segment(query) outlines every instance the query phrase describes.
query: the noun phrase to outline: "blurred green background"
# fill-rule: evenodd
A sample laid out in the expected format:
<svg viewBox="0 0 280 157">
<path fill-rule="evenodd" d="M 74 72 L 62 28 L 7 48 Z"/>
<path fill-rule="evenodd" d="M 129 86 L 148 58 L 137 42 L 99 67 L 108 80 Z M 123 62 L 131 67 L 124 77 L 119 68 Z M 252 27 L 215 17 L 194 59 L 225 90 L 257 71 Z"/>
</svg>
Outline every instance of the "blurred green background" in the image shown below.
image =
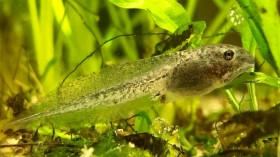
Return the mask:
<svg viewBox="0 0 280 157">
<path fill-rule="evenodd" d="M 7 100 L 21 93 L 28 104 L 35 101 L 40 97 L 55 89 L 71 70 L 93 51 L 98 50 L 77 69 L 68 79 L 73 79 L 77 77 L 99 71 L 103 67 L 143 58 L 150 57 L 155 51 L 155 45 L 167 37 L 163 35 L 137 35 L 129 37 L 122 37 L 106 43 L 99 51 L 99 45 L 109 39 L 121 34 L 141 34 L 165 32 L 171 34 L 176 30 L 167 26 L 159 26 L 155 21 L 151 8 L 141 9 L 124 9 L 133 7 L 125 5 L 120 8 L 109 1 L 99 0 L 52 0 L 48 1 L 40 0 L 27 0 L 23 1 L 13 0 L 0 0 L 0 89 L 1 103 L 0 110 L 2 119 L 7 118 Z M 234 7 L 239 3 L 235 0 L 214 0 L 210 1 L 198 0 L 179 0 L 178 2 L 185 12 L 183 21 L 187 22 L 196 21 L 206 21 L 206 27 L 201 40 L 201 45 L 216 43 L 225 43 L 242 46 L 253 54 L 256 59 L 256 71 L 260 71 L 276 78 L 279 73 L 279 66 L 280 26 L 279 14 L 280 2 L 276 0 L 265 2 L 258 0 L 254 4 L 248 3 L 253 10 L 254 18 L 246 10 Z M 218 94 L 222 92 L 215 92 L 210 96 L 208 95 L 202 98 L 191 98 L 187 100 L 178 100 L 176 109 L 169 104 L 160 109 L 160 114 L 168 120 L 183 127 L 187 130 L 192 130 L 196 127 L 193 121 L 201 116 L 202 108 L 204 116 L 210 114 L 210 121 L 218 120 L 210 113 L 217 110 L 218 115 L 223 115 L 227 112 L 233 112 L 226 98 Z M 253 93 L 262 109 L 267 109 L 280 101 L 278 89 L 265 85 L 257 85 L 257 92 Z M 236 94 L 239 101 L 243 100 L 244 110 L 249 110 L 251 101 L 247 94 L 242 98 L 246 90 L 243 85 L 237 86 Z M 263 37 L 256 37 L 253 33 L 258 34 L 259 30 L 252 30 L 254 22 L 255 17 L 267 41 L 260 41 Z M 159 0 L 152 8 L 159 8 L 163 6 Z M 270 49 L 269 53 L 263 51 L 267 44 Z M 231 21 L 231 17 L 236 17 L 236 23 Z M 212 100 L 212 95 L 219 96 Z M 197 107 L 202 103 L 205 107 Z M 21 106 L 12 106 L 17 109 Z M 177 7 L 171 13 L 176 12 Z M 230 14 L 234 10 L 234 15 Z M 126 1 L 118 1 L 121 3 Z"/>
</svg>

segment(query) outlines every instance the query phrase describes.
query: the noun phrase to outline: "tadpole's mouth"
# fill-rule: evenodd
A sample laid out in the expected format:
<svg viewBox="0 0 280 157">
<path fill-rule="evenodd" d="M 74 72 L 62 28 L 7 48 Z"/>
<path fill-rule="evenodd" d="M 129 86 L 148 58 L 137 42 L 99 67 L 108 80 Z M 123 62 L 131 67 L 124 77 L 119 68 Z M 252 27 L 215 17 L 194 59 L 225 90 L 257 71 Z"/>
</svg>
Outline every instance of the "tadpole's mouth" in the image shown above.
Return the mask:
<svg viewBox="0 0 280 157">
<path fill-rule="evenodd" d="M 229 79 L 225 79 L 224 82 L 227 83 L 228 83 L 232 81 L 236 78 L 241 75 L 245 72 L 251 70 L 249 69 L 254 68 L 255 62 L 254 58 L 249 54 L 248 53 L 245 57 L 239 58 L 239 65 L 241 65 L 235 73 L 231 74 L 228 78 Z"/>
<path fill-rule="evenodd" d="M 238 61 L 239 59 L 240 64 L 244 64 L 244 67 L 251 68 L 253 68 L 255 63 L 255 60 L 253 56 L 246 51 L 242 49 L 241 52 L 242 50 L 241 54 L 243 55 L 239 56 Z"/>
<path fill-rule="evenodd" d="M 241 66 L 235 76 L 232 77 L 235 78 L 245 72 L 251 70 L 249 69 L 254 68 L 255 61 L 253 57 L 250 56 L 250 58 L 246 58 L 246 60 L 242 63 L 240 63 L 245 65 Z"/>
<path fill-rule="evenodd" d="M 241 59 L 241 63 L 242 61 L 241 65 L 242 63 L 246 63 L 248 64 L 244 66 L 246 67 L 247 66 L 249 68 L 254 68 L 255 62 L 254 58 L 251 56 L 250 57 Z"/>
</svg>

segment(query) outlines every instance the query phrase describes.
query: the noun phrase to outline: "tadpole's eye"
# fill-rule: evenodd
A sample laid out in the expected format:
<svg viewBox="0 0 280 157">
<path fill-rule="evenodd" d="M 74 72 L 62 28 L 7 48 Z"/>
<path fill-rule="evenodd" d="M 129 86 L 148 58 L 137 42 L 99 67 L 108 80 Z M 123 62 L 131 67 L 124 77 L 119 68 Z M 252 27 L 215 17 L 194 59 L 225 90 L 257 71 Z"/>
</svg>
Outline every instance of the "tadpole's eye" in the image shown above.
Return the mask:
<svg viewBox="0 0 280 157">
<path fill-rule="evenodd" d="M 234 52 L 232 50 L 228 50 L 224 52 L 224 59 L 228 60 L 232 60 L 234 56 Z"/>
</svg>

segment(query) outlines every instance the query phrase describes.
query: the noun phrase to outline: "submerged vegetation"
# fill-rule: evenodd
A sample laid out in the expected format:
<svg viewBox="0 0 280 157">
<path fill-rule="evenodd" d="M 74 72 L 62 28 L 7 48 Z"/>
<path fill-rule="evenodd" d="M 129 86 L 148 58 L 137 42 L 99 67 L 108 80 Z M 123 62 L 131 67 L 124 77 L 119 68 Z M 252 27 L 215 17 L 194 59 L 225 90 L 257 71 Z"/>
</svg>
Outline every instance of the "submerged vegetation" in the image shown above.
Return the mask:
<svg viewBox="0 0 280 157">
<path fill-rule="evenodd" d="M 0 156 L 12 156 L 16 155 L 37 156 L 149 156 L 275 156 L 280 154 L 279 134 L 280 70 L 280 15 L 280 0 L 265 1 L 257 0 L 217 0 L 206 2 L 198 0 L 181 1 L 167 0 L 158 1 L 154 0 L 111 0 L 107 1 L 73 0 L 54 0 L 50 1 L 38 0 L 19 1 L 15 0 L 6 1 L 0 0 L 0 92 L 1 99 L 0 114 Z M 90 126 L 82 124 L 78 127 L 53 126 L 51 122 L 28 128 L 6 128 L 7 122 L 17 116 L 48 93 L 58 87 L 61 82 L 67 77 L 66 81 L 98 71 L 104 67 L 164 53 L 172 53 L 179 50 L 202 46 L 215 43 L 226 43 L 241 46 L 253 55 L 256 61 L 255 68 L 239 77 L 222 90 L 218 90 L 204 96 L 181 99 L 165 104 L 155 105 L 145 111 L 137 112 L 131 112 L 130 116 L 103 123 L 94 124 Z"/>
</svg>

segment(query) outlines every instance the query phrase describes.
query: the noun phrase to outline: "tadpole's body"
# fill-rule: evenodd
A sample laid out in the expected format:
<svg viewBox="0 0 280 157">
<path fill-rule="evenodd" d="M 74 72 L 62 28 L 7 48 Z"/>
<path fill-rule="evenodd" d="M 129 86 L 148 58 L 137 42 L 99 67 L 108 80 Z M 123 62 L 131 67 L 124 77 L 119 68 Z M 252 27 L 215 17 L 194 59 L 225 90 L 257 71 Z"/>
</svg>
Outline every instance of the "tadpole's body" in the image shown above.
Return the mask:
<svg viewBox="0 0 280 157">
<path fill-rule="evenodd" d="M 147 105 L 143 98 L 152 100 L 156 100 L 160 96 L 177 95 L 183 97 L 206 94 L 217 88 L 223 87 L 239 75 L 254 66 L 254 60 L 251 55 L 241 48 L 235 46 L 223 44 L 218 44 L 187 50 L 171 54 L 162 55 L 123 64 L 102 69 L 100 73 L 78 78 L 71 82 L 67 83 L 60 87 L 54 92 L 46 96 L 42 101 L 30 108 L 30 110 L 23 114 L 16 120 L 10 123 L 10 125 L 30 122 L 43 119 L 50 120 L 57 117 L 61 123 L 71 123 L 71 120 L 80 122 L 84 121 L 95 122 L 113 117 L 115 115 L 121 116 L 123 112 L 142 106 Z M 137 99 L 141 100 L 136 104 L 132 102 Z"/>
</svg>

